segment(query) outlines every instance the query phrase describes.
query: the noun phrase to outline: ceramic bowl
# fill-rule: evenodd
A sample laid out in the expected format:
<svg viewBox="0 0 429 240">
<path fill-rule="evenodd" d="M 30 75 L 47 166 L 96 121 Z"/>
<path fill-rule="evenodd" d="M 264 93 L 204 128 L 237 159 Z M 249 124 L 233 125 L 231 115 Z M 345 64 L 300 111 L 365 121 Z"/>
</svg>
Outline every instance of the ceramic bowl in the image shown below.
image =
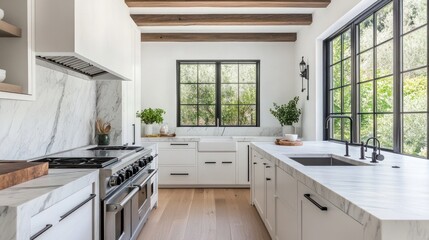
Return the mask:
<svg viewBox="0 0 429 240">
<path fill-rule="evenodd" d="M 296 134 L 285 134 L 284 139 L 288 141 L 293 141 L 291 142 L 297 141 L 298 137 L 298 135 Z"/>
<path fill-rule="evenodd" d="M 6 70 L 0 69 L 0 82 L 3 82 L 6 78 Z"/>
<path fill-rule="evenodd" d="M 2 20 L 4 16 L 4 12 L 1 8 L 0 10 L 0 20 Z"/>
</svg>

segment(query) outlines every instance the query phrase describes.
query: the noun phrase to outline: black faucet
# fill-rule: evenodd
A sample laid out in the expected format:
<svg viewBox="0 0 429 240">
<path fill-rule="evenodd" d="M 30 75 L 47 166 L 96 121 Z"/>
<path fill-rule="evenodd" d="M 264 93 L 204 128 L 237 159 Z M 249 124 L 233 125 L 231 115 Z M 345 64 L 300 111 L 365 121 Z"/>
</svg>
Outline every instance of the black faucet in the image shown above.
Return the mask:
<svg viewBox="0 0 429 240">
<path fill-rule="evenodd" d="M 371 157 L 371 163 L 378 163 L 378 161 L 382 161 L 384 160 L 384 156 L 381 153 L 381 146 L 380 142 L 377 138 L 373 137 L 372 137 L 368 139 L 365 145 L 365 153 L 367 150 L 369 141 L 372 140 L 374 140 L 378 143 L 376 144 L 374 145 L 373 150 Z M 378 149 L 378 154 L 377 151 L 377 147 Z M 378 144 L 378 147 L 377 145 Z"/>
<path fill-rule="evenodd" d="M 364 143 L 358 144 L 353 143 L 353 120 L 351 117 L 342 115 L 332 115 L 332 114 L 328 116 L 327 117 L 325 121 L 325 128 L 328 129 L 329 127 L 329 123 L 330 119 L 336 118 L 343 119 L 348 119 L 350 122 L 350 138 L 349 142 L 347 141 L 343 141 L 345 144 L 346 148 L 346 152 L 344 156 L 349 157 L 349 146 L 359 146 L 361 147 L 360 152 L 360 159 L 365 159 L 364 152 Z"/>
</svg>

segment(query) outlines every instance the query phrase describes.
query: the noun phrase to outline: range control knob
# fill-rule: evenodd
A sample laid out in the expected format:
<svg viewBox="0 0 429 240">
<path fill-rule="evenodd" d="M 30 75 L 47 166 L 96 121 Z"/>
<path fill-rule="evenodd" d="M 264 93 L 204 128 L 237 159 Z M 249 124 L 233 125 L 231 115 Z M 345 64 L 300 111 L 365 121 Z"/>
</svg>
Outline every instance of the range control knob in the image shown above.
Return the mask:
<svg viewBox="0 0 429 240">
<path fill-rule="evenodd" d="M 138 163 L 139 167 L 144 168 L 142 167 L 146 166 L 146 163 L 144 159 L 140 159 L 139 161 L 139 165 Z"/>
<path fill-rule="evenodd" d="M 118 174 L 118 178 L 120 179 L 121 183 L 125 181 L 125 176 L 123 172 Z"/>
<path fill-rule="evenodd" d="M 138 165 L 134 165 L 132 168 L 133 172 L 133 174 L 139 173 L 138 172 L 140 169 Z"/>
<path fill-rule="evenodd" d="M 109 180 L 109 186 L 112 187 L 120 185 L 123 181 L 122 180 L 119 176 L 111 176 Z"/>
<path fill-rule="evenodd" d="M 153 156 L 149 156 L 148 159 L 149 162 L 153 160 L 155 158 Z"/>
<path fill-rule="evenodd" d="M 130 178 L 133 174 L 132 168 L 127 168 L 125 171 L 125 177 L 126 179 Z"/>
</svg>

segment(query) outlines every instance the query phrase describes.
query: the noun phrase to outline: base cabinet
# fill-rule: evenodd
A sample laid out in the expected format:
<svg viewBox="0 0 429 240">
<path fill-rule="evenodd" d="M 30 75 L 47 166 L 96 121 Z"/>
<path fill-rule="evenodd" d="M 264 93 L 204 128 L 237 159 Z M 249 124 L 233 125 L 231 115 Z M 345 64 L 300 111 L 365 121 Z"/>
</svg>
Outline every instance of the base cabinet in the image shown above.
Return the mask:
<svg viewBox="0 0 429 240">
<path fill-rule="evenodd" d="M 356 221 L 316 193 L 301 183 L 298 183 L 298 202 L 299 208 L 300 238 L 302 240 L 318 240 L 322 239 L 337 240 L 364 240 L 363 234 L 364 232 L 363 227 L 360 223 Z"/>
<path fill-rule="evenodd" d="M 257 154 L 253 156 L 253 171 L 252 169 L 253 175 L 253 203 L 258 211 L 263 220 L 264 218 L 265 220 L 265 213 L 266 190 L 265 167 L 266 163 L 264 159 Z"/>
<path fill-rule="evenodd" d="M 233 185 L 237 182 L 235 182 L 236 161 L 234 152 L 230 153 L 211 152 L 198 153 L 198 184 L 209 185 L 215 184 L 224 185 Z"/>
<path fill-rule="evenodd" d="M 267 160 L 265 167 L 265 171 L 266 193 L 266 211 L 265 222 L 268 230 L 272 238 L 274 238 L 276 234 L 276 188 L 275 179 L 276 181 L 275 172 L 275 168 L 274 164 L 273 164 L 268 161 Z"/>
</svg>

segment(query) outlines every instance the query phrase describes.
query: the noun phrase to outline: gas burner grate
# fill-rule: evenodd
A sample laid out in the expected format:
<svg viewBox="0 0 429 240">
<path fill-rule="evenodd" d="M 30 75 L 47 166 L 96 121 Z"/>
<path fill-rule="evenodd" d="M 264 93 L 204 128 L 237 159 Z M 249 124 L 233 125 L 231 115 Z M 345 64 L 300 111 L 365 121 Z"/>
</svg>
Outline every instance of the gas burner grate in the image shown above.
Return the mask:
<svg viewBox="0 0 429 240">
<path fill-rule="evenodd" d="M 103 168 L 114 163 L 118 162 L 118 158 L 70 158 L 55 157 L 51 158 L 46 158 L 34 161 L 37 162 L 48 162 L 50 168 Z"/>
</svg>

